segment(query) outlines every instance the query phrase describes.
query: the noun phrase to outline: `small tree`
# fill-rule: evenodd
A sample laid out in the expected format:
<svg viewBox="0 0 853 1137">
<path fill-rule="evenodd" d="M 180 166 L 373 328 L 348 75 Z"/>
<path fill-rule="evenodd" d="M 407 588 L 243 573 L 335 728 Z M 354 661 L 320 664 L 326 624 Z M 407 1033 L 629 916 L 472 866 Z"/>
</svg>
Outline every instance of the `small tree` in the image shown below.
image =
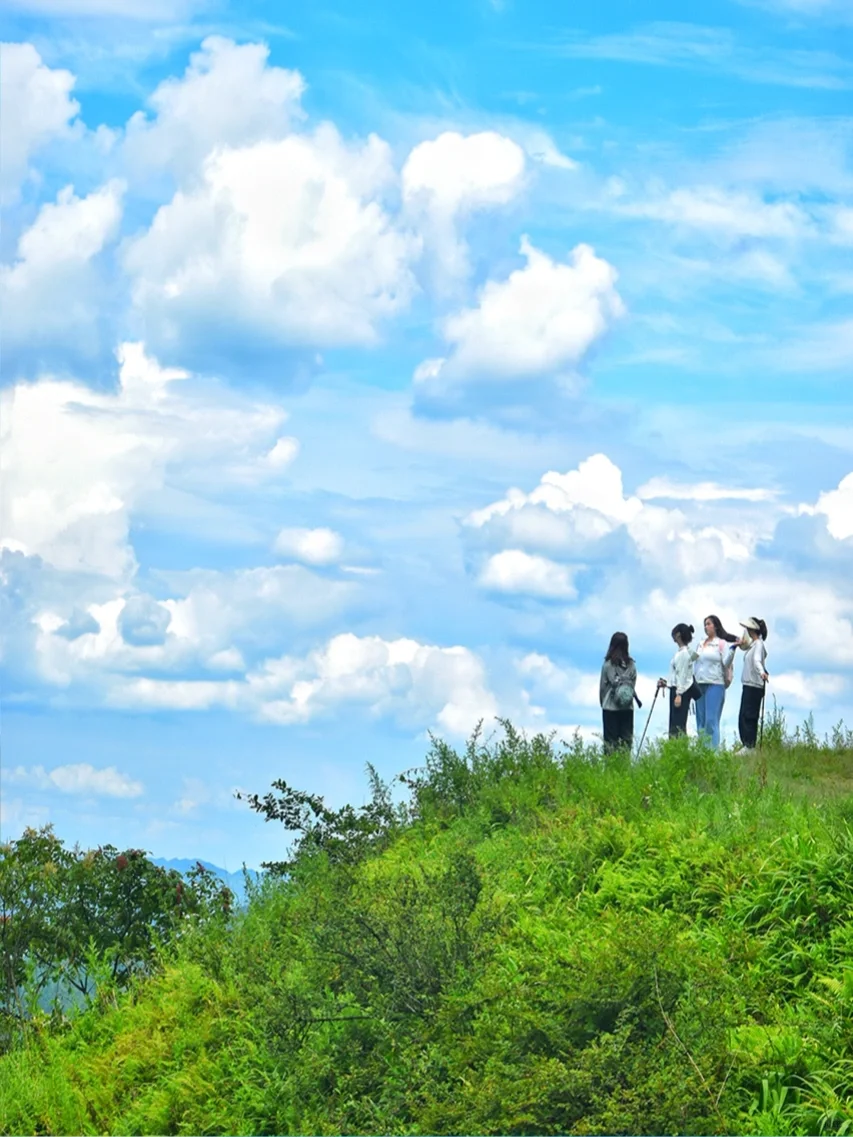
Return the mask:
<svg viewBox="0 0 853 1137">
<path fill-rule="evenodd" d="M 158 944 L 169 942 L 183 918 L 228 917 L 233 900 L 232 893 L 200 865 L 185 881 L 180 873 L 155 865 L 140 848 L 121 851 L 110 845 L 93 850 L 67 849 L 49 825 L 39 830 L 28 828 L 19 839 L 0 846 L 0 1008 L 5 1046 L 52 988 L 58 1002 L 75 997 L 92 998 L 97 977 L 104 977 L 119 986 L 125 986 L 135 974 L 149 966 Z"/>
</svg>

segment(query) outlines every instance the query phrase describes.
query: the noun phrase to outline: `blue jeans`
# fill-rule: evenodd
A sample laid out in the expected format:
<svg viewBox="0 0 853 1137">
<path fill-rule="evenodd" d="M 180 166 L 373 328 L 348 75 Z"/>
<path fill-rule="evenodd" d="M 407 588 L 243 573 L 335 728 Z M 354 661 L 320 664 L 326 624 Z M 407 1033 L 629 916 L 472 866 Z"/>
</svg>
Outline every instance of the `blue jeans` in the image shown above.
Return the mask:
<svg viewBox="0 0 853 1137">
<path fill-rule="evenodd" d="M 696 701 L 696 716 L 697 732 L 708 737 L 713 748 L 718 748 L 720 743 L 720 722 L 725 699 L 726 689 L 723 684 L 699 684 L 703 696 Z"/>
</svg>

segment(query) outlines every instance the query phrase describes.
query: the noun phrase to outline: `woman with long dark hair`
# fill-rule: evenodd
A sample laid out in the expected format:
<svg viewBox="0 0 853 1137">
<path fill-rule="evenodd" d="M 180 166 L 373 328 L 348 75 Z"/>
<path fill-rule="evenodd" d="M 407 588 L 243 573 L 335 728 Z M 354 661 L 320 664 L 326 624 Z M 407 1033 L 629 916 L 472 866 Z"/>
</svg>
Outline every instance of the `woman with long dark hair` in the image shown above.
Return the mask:
<svg viewBox="0 0 853 1137">
<path fill-rule="evenodd" d="M 661 678 L 658 682 L 658 688 L 669 687 L 670 699 L 669 738 L 687 733 L 687 720 L 694 681 L 692 664 L 696 654 L 689 650 L 689 645 L 693 638 L 694 626 L 679 622 L 672 630 L 671 637 L 676 646 L 676 651 L 671 661 L 668 680 Z"/>
<path fill-rule="evenodd" d="M 600 704 L 602 709 L 604 750 L 609 752 L 622 747 L 630 749 L 633 744 L 634 704 L 637 675 L 636 666 L 630 655 L 628 636 L 622 632 L 617 632 L 612 635 L 609 647 L 601 670 L 600 685 Z"/>
<path fill-rule="evenodd" d="M 720 722 L 724 704 L 726 690 L 732 681 L 733 669 L 733 659 L 739 638 L 725 630 L 718 616 L 709 614 L 704 620 L 705 639 L 695 648 L 694 677 L 702 695 L 696 702 L 696 720 L 697 732 L 706 736 L 715 750 L 720 745 Z"/>
<path fill-rule="evenodd" d="M 738 724 L 740 740 L 744 747 L 752 749 L 756 746 L 759 719 L 766 686 L 769 676 L 766 670 L 766 647 L 767 627 L 764 621 L 756 617 L 751 617 L 740 624 L 746 631 L 738 645 L 745 653 L 742 674 L 742 697 Z"/>
</svg>

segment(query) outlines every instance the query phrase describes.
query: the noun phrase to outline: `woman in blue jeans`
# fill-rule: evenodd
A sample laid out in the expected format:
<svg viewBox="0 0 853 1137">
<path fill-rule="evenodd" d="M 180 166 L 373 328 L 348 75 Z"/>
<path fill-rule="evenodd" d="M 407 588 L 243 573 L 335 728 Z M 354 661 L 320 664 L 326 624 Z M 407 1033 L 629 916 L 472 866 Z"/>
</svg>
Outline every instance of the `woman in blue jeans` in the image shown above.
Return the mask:
<svg viewBox="0 0 853 1137">
<path fill-rule="evenodd" d="M 720 722 L 725 699 L 725 692 L 732 679 L 733 660 L 739 637 L 727 633 L 717 615 L 710 615 L 703 621 L 706 637 L 696 648 L 694 654 L 694 677 L 702 692 L 702 697 L 696 700 L 696 717 L 697 733 L 705 735 L 715 749 L 720 745 Z"/>
</svg>

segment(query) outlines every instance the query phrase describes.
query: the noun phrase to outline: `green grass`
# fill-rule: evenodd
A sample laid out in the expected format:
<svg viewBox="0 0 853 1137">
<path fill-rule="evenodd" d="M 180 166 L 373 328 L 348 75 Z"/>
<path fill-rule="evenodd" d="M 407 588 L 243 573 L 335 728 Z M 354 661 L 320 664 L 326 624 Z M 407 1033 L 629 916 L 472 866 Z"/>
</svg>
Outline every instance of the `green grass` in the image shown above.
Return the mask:
<svg viewBox="0 0 853 1137">
<path fill-rule="evenodd" d="M 769 731 L 762 755 L 718 755 L 680 740 L 650 752 L 638 765 L 619 755 L 605 759 L 579 745 L 558 752 L 545 740 L 508 737 L 459 755 L 438 746 L 415 784 L 408 816 L 385 828 L 370 855 L 346 858 L 339 843 L 305 842 L 288 880 L 268 879 L 230 924 L 193 928 L 171 949 L 152 978 L 63 1024 L 34 1023 L 25 1046 L 0 1058 L 0 1130 L 5 1133 L 846 1133 L 853 1125 L 853 754 L 846 734 L 833 746 Z"/>
</svg>

